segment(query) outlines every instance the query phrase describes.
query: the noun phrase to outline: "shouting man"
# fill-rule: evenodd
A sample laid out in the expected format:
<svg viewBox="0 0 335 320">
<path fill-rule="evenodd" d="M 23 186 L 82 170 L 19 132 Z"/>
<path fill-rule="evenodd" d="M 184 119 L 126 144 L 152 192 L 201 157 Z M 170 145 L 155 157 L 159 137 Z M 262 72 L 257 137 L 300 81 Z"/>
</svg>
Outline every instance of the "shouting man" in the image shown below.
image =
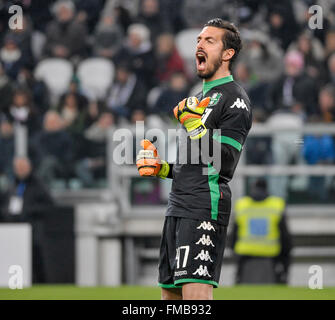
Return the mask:
<svg viewBox="0 0 335 320">
<path fill-rule="evenodd" d="M 227 229 L 231 208 L 231 194 L 228 183 L 232 178 L 248 133 L 250 129 L 252 120 L 250 101 L 244 90 L 235 82 L 231 73 L 232 65 L 242 46 L 239 32 L 233 24 L 217 18 L 207 22 L 197 38 L 196 55 L 197 74 L 203 81 L 203 90 L 197 96 L 184 99 L 174 109 L 174 114 L 183 127 L 182 133 L 179 137 L 178 156 L 175 164 L 170 164 L 160 159 L 155 146 L 148 140 L 143 140 L 141 144 L 143 148 L 139 153 L 137 159 L 137 166 L 141 176 L 154 176 L 173 179 L 172 189 L 169 198 L 160 250 L 159 277 L 159 285 L 162 289 L 162 299 L 198 299 L 205 300 L 213 298 L 213 288 L 218 286 L 226 240 Z"/>
</svg>

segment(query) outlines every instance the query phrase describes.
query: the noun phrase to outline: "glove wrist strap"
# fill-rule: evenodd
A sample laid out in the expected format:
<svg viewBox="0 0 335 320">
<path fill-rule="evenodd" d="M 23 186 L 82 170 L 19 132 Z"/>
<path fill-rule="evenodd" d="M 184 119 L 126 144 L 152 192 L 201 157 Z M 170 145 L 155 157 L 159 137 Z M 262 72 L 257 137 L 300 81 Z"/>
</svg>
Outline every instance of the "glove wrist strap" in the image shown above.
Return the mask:
<svg viewBox="0 0 335 320">
<path fill-rule="evenodd" d="M 162 160 L 161 161 L 161 168 L 157 175 L 159 177 L 163 179 L 165 179 L 168 175 L 170 170 L 170 166 L 169 165 L 166 161 Z"/>
<path fill-rule="evenodd" d="M 202 123 L 200 119 L 191 127 L 186 129 L 190 135 L 190 139 L 195 140 L 195 139 L 199 139 L 206 134 L 207 130 L 207 129 L 203 123 Z"/>
</svg>

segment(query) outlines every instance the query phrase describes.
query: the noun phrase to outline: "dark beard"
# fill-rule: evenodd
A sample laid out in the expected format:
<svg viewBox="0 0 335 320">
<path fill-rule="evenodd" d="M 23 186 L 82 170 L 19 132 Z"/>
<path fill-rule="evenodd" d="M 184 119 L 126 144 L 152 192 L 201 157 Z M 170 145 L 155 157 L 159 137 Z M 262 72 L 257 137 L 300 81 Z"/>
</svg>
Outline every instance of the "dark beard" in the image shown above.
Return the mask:
<svg viewBox="0 0 335 320">
<path fill-rule="evenodd" d="M 221 66 L 222 65 L 222 61 L 223 60 L 219 59 L 218 60 L 214 62 L 213 69 L 208 71 L 206 74 L 200 74 L 197 72 L 198 77 L 202 79 L 208 79 L 212 77 Z"/>
</svg>

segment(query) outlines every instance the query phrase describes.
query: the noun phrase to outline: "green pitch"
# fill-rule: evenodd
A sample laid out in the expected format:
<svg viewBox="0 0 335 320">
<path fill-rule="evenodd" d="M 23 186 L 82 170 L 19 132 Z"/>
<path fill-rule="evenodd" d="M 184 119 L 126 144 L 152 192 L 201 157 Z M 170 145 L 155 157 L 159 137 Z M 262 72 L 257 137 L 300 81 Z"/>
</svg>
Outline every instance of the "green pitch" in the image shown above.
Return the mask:
<svg viewBox="0 0 335 320">
<path fill-rule="evenodd" d="M 103 300 L 101 299 L 114 300 L 156 300 L 160 299 L 160 289 L 151 287 L 129 286 L 124 286 L 115 288 L 107 287 L 95 287 L 91 288 L 83 287 L 83 288 L 70 285 L 42 285 L 20 290 L 0 289 L 0 300 L 15 299 L 35 300 L 46 299 L 54 300 L 61 299 L 87 300 L 94 299 Z M 313 290 L 306 288 L 296 288 L 284 286 L 234 286 L 236 287 L 219 288 L 214 290 L 214 298 L 217 300 L 245 300 L 249 299 L 258 300 L 280 300 L 284 299 L 295 300 L 315 300 L 320 299 L 335 300 L 335 287 L 318 290 Z"/>
</svg>

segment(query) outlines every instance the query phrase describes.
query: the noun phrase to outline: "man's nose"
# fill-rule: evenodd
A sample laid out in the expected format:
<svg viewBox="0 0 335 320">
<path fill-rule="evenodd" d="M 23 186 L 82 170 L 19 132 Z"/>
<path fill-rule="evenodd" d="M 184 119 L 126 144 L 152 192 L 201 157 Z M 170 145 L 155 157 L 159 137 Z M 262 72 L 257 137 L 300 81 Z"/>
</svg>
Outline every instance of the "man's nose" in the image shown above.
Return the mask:
<svg viewBox="0 0 335 320">
<path fill-rule="evenodd" d="M 201 39 L 197 44 L 196 48 L 197 50 L 202 49 L 204 48 L 203 43 L 203 42 Z"/>
</svg>

